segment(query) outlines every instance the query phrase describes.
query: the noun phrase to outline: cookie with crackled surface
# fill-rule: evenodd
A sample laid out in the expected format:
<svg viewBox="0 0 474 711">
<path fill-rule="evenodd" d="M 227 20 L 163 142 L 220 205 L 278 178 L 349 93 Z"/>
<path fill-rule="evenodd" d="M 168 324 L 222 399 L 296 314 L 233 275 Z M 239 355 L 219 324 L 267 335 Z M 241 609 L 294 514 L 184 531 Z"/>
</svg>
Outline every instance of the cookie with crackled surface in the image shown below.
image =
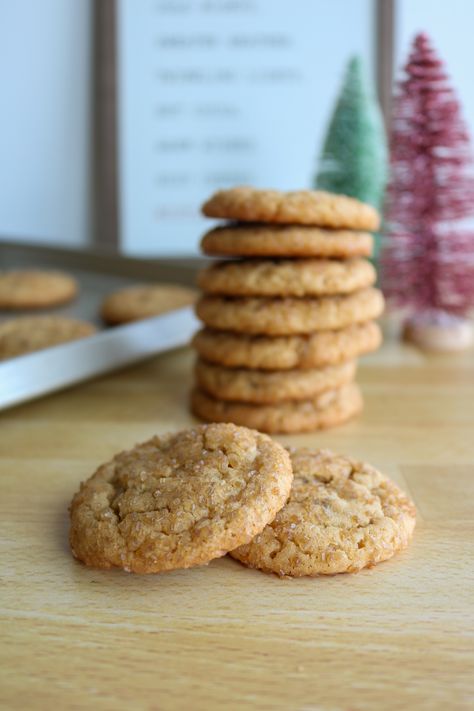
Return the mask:
<svg viewBox="0 0 474 711">
<path fill-rule="evenodd" d="M 373 285 L 376 280 L 376 273 L 372 263 L 362 259 L 351 259 L 342 261 L 323 259 L 261 260 L 253 259 L 221 262 L 210 266 L 198 273 L 198 285 L 205 293 L 235 296 L 313 296 L 350 293 Z"/>
<path fill-rule="evenodd" d="M 196 382 L 204 390 L 217 399 L 239 401 L 253 403 L 275 403 L 290 400 L 306 400 L 327 390 L 331 390 L 353 380 L 356 372 L 356 365 L 355 361 L 315 369 L 303 370 L 276 371 L 272 372 L 246 369 L 233 369 L 208 363 L 198 358 L 195 367 Z"/>
<path fill-rule="evenodd" d="M 371 256 L 373 249 L 373 236 L 366 232 L 343 230 L 335 230 L 303 225 L 275 225 L 230 223 L 213 229 L 206 233 L 201 240 L 201 249 L 205 254 L 216 256 L 295 258 L 299 257 L 336 258 L 343 259 L 355 257 Z"/>
<path fill-rule="evenodd" d="M 0 272 L 0 309 L 14 310 L 19 309 L 36 309 L 52 307 L 71 301 L 77 295 L 78 289 L 76 280 L 70 275 L 60 271 L 32 270 L 15 270 Z"/>
<path fill-rule="evenodd" d="M 152 284 L 128 287 L 113 293 L 106 297 L 101 308 L 101 315 L 104 321 L 111 325 L 117 325 L 152 317 L 192 304 L 196 301 L 196 290 L 175 284 Z"/>
<path fill-rule="evenodd" d="M 336 228 L 371 230 L 377 230 L 380 224 L 379 215 L 374 208 L 354 198 L 322 191 L 305 190 L 286 192 L 276 190 L 258 189 L 246 185 L 216 192 L 202 207 L 203 214 L 210 217 L 242 221 L 288 224 L 302 224 Z"/>
<path fill-rule="evenodd" d="M 311 399 L 265 404 L 218 400 L 199 388 L 195 388 L 191 395 L 191 408 L 193 413 L 202 420 L 214 422 L 229 422 L 254 428 L 266 433 L 300 433 L 330 428 L 342 424 L 362 411 L 363 403 L 362 396 L 357 383 L 350 383 L 339 388 L 325 392 Z"/>
<path fill-rule="evenodd" d="M 250 542 L 231 552 L 233 557 L 250 567 L 284 576 L 311 576 L 355 572 L 386 560 L 407 546 L 412 536 L 416 521 L 416 513 L 414 505 L 407 495 L 393 482 L 371 466 L 324 450 L 300 449 L 291 451 L 294 479 L 289 500 L 263 532 Z"/>
<path fill-rule="evenodd" d="M 382 341 L 381 329 L 376 323 L 371 321 L 360 324 L 355 324 L 339 330 L 320 331 L 306 335 L 274 336 L 238 334 L 205 328 L 197 332 L 193 339 L 193 346 L 200 356 L 207 361 L 233 368 L 245 368 L 267 370 L 312 369 L 355 359 L 359 356 L 377 349 Z"/>
<path fill-rule="evenodd" d="M 97 330 L 93 324 L 78 320 L 61 316 L 48 315 L 40 316 L 35 315 L 10 319 L 0 323 L 0 360 L 3 360 L 93 335 Z"/>
<path fill-rule="evenodd" d="M 92 477 L 82 484 L 71 505 L 70 545 L 74 556 L 89 566 L 106 569 L 116 567 L 139 573 L 155 573 L 204 564 L 249 541 L 271 521 L 288 497 L 293 477 L 289 455 L 284 448 L 264 434 L 230 424 L 209 424 L 173 434 L 154 437 L 128 451 L 122 452 L 100 467 Z"/>
<path fill-rule="evenodd" d="M 196 314 L 206 326 L 218 330 L 277 336 L 310 333 L 314 331 L 340 329 L 356 323 L 364 322 L 378 317 L 383 312 L 384 302 L 382 293 L 374 288 L 368 288 L 346 295 L 334 295 L 316 298 L 317 297 L 228 297 L 212 295 L 204 295 L 196 304 Z"/>
</svg>

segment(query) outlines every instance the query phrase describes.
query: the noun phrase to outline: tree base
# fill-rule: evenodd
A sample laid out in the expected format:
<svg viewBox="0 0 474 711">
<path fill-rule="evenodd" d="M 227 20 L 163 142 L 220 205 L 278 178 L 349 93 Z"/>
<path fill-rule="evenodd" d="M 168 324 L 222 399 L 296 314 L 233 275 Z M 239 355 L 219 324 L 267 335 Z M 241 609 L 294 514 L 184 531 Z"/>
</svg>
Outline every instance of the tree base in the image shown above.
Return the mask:
<svg viewBox="0 0 474 711">
<path fill-rule="evenodd" d="M 432 311 L 409 318 L 405 323 L 403 329 L 403 339 L 412 343 L 424 350 L 434 352 L 456 352 L 468 349 L 474 342 L 474 331 L 472 323 L 462 318 L 456 317 L 441 311 Z"/>
</svg>

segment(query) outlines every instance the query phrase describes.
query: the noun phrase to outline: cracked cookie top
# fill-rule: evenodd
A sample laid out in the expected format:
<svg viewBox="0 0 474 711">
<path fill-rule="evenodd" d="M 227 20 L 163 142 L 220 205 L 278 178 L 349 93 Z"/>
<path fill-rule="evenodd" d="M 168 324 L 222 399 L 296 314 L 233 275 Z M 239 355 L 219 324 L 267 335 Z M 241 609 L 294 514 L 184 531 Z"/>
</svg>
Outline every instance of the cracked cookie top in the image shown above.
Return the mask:
<svg viewBox="0 0 474 711">
<path fill-rule="evenodd" d="M 202 211 L 205 216 L 234 220 L 255 222 L 312 225 L 320 227 L 377 230 L 381 222 L 377 211 L 371 206 L 351 197 L 322 191 L 303 190 L 287 192 L 282 192 L 277 190 L 259 189 L 247 186 L 240 186 L 225 190 L 221 190 L 212 195 L 202 206 Z"/>
<path fill-rule="evenodd" d="M 195 308 L 197 316 L 207 327 L 218 330 L 261 335 L 281 336 L 299 334 L 308 334 L 316 331 L 341 329 L 353 324 L 365 322 L 381 315 L 384 308 L 384 299 L 381 291 L 374 288 L 366 288 L 347 295 L 334 295 L 319 297 L 229 297 L 210 295 L 204 295 L 198 301 Z"/>
<path fill-rule="evenodd" d="M 20 355 L 92 335 L 97 330 L 93 324 L 64 316 L 48 315 L 35 315 L 9 319 L 0 323 L 0 361 Z"/>
<path fill-rule="evenodd" d="M 353 257 L 370 256 L 373 251 L 373 238 L 370 233 L 351 230 L 339 230 L 303 225 L 291 225 L 230 222 L 214 228 L 207 232 L 201 240 L 201 249 L 206 254 L 216 256 L 228 256 L 278 258 L 334 258 L 345 259 Z"/>
<path fill-rule="evenodd" d="M 387 559 L 407 545 L 415 526 L 415 506 L 398 486 L 370 465 L 354 461 L 325 450 L 300 449 L 291 452 L 294 480 L 289 500 L 268 526 L 249 543 L 238 548 L 230 554 L 247 565 L 284 576 L 298 576 L 354 572 Z"/>
<path fill-rule="evenodd" d="M 101 568 L 119 567 L 132 572 L 152 573 L 204 564 L 249 541 L 269 523 L 288 498 L 293 476 L 289 455 L 282 446 L 259 432 L 230 424 L 210 424 L 173 434 L 158 436 L 116 456 L 113 460 L 99 468 L 74 497 L 70 508 L 71 520 L 70 541 L 73 554 L 88 565 Z"/>
<path fill-rule="evenodd" d="M 332 260 L 307 258 L 303 259 L 248 259 L 224 261 L 213 264 L 200 271 L 197 280 L 199 286 L 205 293 L 235 296 L 296 296 L 300 297 L 350 293 L 373 285 L 376 280 L 376 271 L 371 263 L 363 259 Z"/>
<path fill-rule="evenodd" d="M 77 281 L 68 274 L 59 271 L 29 269 L 25 270 L 0 271 L 0 309 L 28 309 L 43 308 L 68 302 L 76 296 L 78 289 Z"/>
<path fill-rule="evenodd" d="M 125 288 L 108 295 L 103 302 L 101 309 L 101 315 L 104 321 L 111 325 L 126 323 L 159 315 L 194 303 L 196 296 L 195 290 L 176 284 L 157 284 L 139 285 Z"/>
</svg>

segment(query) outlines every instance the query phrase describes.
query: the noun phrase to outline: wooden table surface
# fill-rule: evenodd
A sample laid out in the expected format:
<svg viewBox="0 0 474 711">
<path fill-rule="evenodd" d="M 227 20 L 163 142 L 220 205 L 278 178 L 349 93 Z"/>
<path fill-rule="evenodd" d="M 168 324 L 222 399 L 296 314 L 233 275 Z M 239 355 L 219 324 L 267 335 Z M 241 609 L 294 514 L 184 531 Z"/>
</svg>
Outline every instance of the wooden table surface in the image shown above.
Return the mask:
<svg viewBox="0 0 474 711">
<path fill-rule="evenodd" d="M 246 568 L 226 557 L 204 567 L 154 576 L 90 570 L 72 559 L 67 545 L 68 504 L 79 483 L 116 452 L 156 433 L 189 426 L 193 421 L 186 408 L 192 359 L 189 350 L 171 353 L 134 368 L 6 412 L 0 417 L 1 597 L 1 658 L 0 706 L 7 709 L 254 709 L 326 710 L 467 709 L 474 703 L 473 646 L 474 355 L 429 358 L 394 342 L 387 342 L 380 352 L 363 360 L 359 373 L 366 401 L 365 413 L 356 422 L 324 433 L 280 438 L 283 442 L 327 447 L 369 461 L 396 479 L 414 498 L 420 515 L 412 547 L 392 560 L 360 574 L 284 581 Z"/>
</svg>

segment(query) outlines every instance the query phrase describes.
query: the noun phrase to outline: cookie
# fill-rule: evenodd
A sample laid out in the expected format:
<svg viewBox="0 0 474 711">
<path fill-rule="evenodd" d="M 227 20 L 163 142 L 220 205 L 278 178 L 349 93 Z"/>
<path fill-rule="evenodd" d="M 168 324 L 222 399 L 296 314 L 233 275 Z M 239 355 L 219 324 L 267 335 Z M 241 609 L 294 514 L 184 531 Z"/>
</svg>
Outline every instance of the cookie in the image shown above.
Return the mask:
<svg viewBox="0 0 474 711">
<path fill-rule="evenodd" d="M 101 316 L 105 322 L 112 325 L 130 322 L 159 315 L 194 303 L 197 293 L 192 289 L 172 284 L 153 284 L 125 288 L 110 295 L 104 300 L 101 310 Z"/>
<path fill-rule="evenodd" d="M 381 345 L 382 335 L 379 326 L 374 322 L 366 322 L 361 324 L 355 324 L 339 330 L 320 331 L 307 335 L 279 336 L 275 337 L 245 335 L 205 328 L 196 333 L 193 339 L 193 346 L 200 356 L 208 361 L 232 368 L 246 368 L 268 370 L 311 369 L 355 359 L 359 356 L 377 349 Z"/>
<path fill-rule="evenodd" d="M 60 316 L 47 315 L 49 316 L 28 316 L 6 320 L 0 323 L 0 360 L 3 360 L 49 347 L 89 336 L 96 332 L 96 328 L 90 323 Z"/>
<path fill-rule="evenodd" d="M 240 369 L 230 369 L 219 365 L 211 364 L 199 359 L 196 363 L 195 371 L 196 381 L 200 388 L 217 399 L 267 404 L 282 402 L 289 400 L 306 400 L 328 390 L 332 390 L 354 379 L 357 364 L 353 361 L 317 369 L 267 372 L 258 370 Z"/>
<path fill-rule="evenodd" d="M 74 556 L 89 566 L 105 569 L 115 567 L 139 573 L 154 573 L 204 564 L 249 541 L 271 521 L 288 497 L 293 477 L 289 455 L 280 445 L 261 433 L 229 424 L 211 424 L 173 434 L 158 436 L 116 456 L 109 462 L 101 466 L 73 498 L 70 510 L 71 521 L 70 542 Z"/>
<path fill-rule="evenodd" d="M 69 275 L 59 271 L 21 270 L 0 272 L 0 309 L 33 309 L 50 307 L 68 302 L 76 296 L 78 289 L 76 280 Z"/>
<path fill-rule="evenodd" d="M 413 503 L 396 484 L 369 465 L 324 450 L 310 449 L 291 450 L 294 479 L 289 500 L 267 527 L 250 542 L 231 552 L 232 556 L 250 567 L 284 576 L 311 576 L 355 572 L 386 560 L 408 545 L 416 523 L 416 511 Z"/>
<path fill-rule="evenodd" d="M 306 432 L 333 427 L 343 423 L 362 411 L 363 403 L 359 387 L 353 382 L 335 390 L 327 391 L 311 399 L 264 405 L 218 400 L 197 388 L 191 393 L 191 408 L 194 414 L 204 420 L 218 422 L 234 422 L 235 424 L 248 426 L 269 433 L 291 433 Z"/>
<path fill-rule="evenodd" d="M 373 287 L 347 295 L 331 296 L 317 298 L 305 297 L 301 298 L 291 297 L 280 298 L 268 297 L 241 297 L 203 296 L 196 304 L 196 314 L 206 326 L 219 330 L 276 336 L 309 333 L 321 330 L 339 329 L 378 317 L 383 312 L 384 302 L 382 293 Z"/>
<path fill-rule="evenodd" d="M 198 285 L 205 293 L 235 296 L 293 296 L 300 297 L 350 293 L 373 285 L 376 280 L 376 272 L 371 263 L 362 259 L 354 259 L 341 261 L 317 259 L 270 260 L 248 260 L 223 262 L 207 267 L 198 274 Z"/>
<path fill-rule="evenodd" d="M 202 213 L 209 217 L 255 222 L 311 225 L 334 228 L 362 229 L 371 231 L 379 229 L 380 219 L 378 213 L 374 208 L 353 198 L 322 191 L 305 190 L 288 192 L 273 190 L 263 190 L 245 186 L 218 191 L 202 206 Z"/>
<path fill-rule="evenodd" d="M 335 230 L 299 225 L 274 225 L 250 224 L 246 225 L 231 224 L 214 228 L 203 236 L 200 247 L 204 253 L 210 255 L 253 257 L 308 258 L 312 257 L 323 258 L 344 258 L 371 256 L 373 249 L 373 236 L 364 232 Z"/>
</svg>

